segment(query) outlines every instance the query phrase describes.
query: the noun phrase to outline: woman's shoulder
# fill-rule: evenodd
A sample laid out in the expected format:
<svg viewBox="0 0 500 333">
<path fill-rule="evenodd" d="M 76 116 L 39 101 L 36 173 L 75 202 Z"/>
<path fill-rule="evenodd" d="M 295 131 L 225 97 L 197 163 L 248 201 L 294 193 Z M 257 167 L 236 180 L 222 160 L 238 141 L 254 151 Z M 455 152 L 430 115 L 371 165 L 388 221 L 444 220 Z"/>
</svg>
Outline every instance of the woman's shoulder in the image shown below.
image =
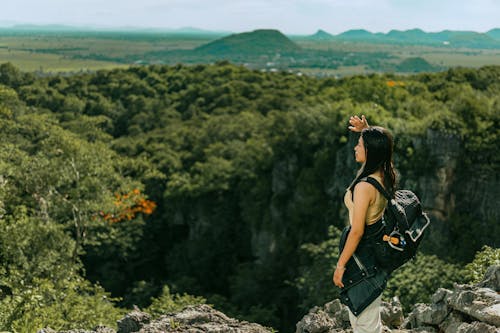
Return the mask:
<svg viewBox="0 0 500 333">
<path fill-rule="evenodd" d="M 370 194 L 375 193 L 374 190 L 376 189 L 369 183 L 364 181 L 360 181 L 355 185 L 354 190 L 355 193 L 366 194 Z"/>
</svg>

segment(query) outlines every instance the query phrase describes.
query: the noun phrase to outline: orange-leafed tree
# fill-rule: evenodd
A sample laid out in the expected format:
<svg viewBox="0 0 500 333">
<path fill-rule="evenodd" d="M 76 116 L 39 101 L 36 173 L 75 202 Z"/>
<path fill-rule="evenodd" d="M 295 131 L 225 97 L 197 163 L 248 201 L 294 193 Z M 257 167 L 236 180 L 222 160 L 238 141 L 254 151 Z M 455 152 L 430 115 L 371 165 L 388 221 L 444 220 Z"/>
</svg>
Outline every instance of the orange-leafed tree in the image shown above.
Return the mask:
<svg viewBox="0 0 500 333">
<path fill-rule="evenodd" d="M 148 215 L 152 214 L 156 207 L 156 203 L 150 200 L 146 199 L 139 189 L 135 189 L 127 193 L 123 194 L 116 193 L 114 204 L 115 208 L 114 212 L 108 212 L 100 211 L 99 214 L 105 221 L 112 223 L 117 223 L 122 221 L 131 220 L 135 218 L 137 214 L 143 214 Z"/>
</svg>

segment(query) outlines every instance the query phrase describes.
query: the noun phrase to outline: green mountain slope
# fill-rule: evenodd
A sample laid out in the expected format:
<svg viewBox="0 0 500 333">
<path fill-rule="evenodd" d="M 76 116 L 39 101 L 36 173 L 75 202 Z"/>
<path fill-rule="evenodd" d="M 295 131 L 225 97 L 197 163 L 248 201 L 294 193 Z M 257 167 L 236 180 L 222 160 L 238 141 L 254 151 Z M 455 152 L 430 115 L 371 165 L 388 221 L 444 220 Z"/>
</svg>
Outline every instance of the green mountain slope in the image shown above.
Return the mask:
<svg viewBox="0 0 500 333">
<path fill-rule="evenodd" d="M 272 54 L 282 52 L 292 52 L 299 51 L 300 47 L 293 42 L 280 32 L 277 30 L 255 30 L 255 31 L 231 35 L 214 41 L 196 48 L 195 51 L 200 54 L 215 55 L 253 54 Z"/>
</svg>

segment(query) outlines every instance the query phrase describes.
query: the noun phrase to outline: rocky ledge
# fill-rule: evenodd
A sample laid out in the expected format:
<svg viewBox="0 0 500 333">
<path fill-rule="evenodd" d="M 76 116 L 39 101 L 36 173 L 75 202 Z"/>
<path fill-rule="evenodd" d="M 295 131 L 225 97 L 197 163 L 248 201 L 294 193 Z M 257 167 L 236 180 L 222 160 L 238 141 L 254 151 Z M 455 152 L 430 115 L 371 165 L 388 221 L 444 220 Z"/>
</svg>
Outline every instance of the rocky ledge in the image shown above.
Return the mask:
<svg viewBox="0 0 500 333">
<path fill-rule="evenodd" d="M 394 298 L 391 302 L 382 302 L 381 317 L 384 325 L 383 332 L 401 333 L 405 332 L 434 333 L 500 333 L 500 266 L 491 266 L 487 271 L 482 282 L 476 285 L 455 285 L 453 290 L 438 289 L 432 297 L 432 304 L 416 304 L 411 312 L 405 319 L 398 299 Z M 296 326 L 296 333 L 352 333 L 349 322 L 348 309 L 339 300 L 335 300 L 320 307 L 314 307 Z"/>
<path fill-rule="evenodd" d="M 196 306 L 189 306 L 177 313 L 171 313 L 164 315 L 153 321 L 148 314 L 137 310 L 132 311 L 122 319 L 118 321 L 118 331 L 107 327 L 97 327 L 92 330 L 80 330 L 62 331 L 58 332 L 49 328 L 41 330 L 37 333 L 136 333 L 176 333 L 180 332 L 199 333 L 271 333 L 272 329 L 264 327 L 258 324 L 233 319 L 207 305 L 198 305 Z"/>
<path fill-rule="evenodd" d="M 432 304 L 416 304 L 410 314 L 404 319 L 401 303 L 395 298 L 390 302 L 383 302 L 381 314 L 384 327 L 383 332 L 400 333 L 406 332 L 433 333 L 500 333 L 500 266 L 493 266 L 488 269 L 482 282 L 476 285 L 455 285 L 453 290 L 438 289 L 432 297 Z M 230 318 L 207 305 L 189 306 L 177 313 L 169 313 L 153 321 L 148 314 L 137 310 L 132 311 L 118 322 L 118 331 L 107 327 L 97 327 L 92 330 L 76 330 L 57 332 L 49 328 L 41 330 L 37 333 L 168 333 L 179 332 L 202 333 L 268 333 L 274 330 L 260 325 Z M 349 322 L 347 308 L 337 299 L 322 306 L 311 309 L 296 326 L 296 333 L 352 333 Z"/>
</svg>

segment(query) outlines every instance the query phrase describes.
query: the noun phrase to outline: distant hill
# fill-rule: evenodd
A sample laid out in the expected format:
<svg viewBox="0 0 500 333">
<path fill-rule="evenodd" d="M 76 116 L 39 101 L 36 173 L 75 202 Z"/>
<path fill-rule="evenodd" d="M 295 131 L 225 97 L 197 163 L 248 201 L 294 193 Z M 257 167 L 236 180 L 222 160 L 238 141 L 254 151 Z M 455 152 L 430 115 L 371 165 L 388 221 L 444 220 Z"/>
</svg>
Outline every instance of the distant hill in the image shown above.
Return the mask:
<svg viewBox="0 0 500 333">
<path fill-rule="evenodd" d="M 420 29 L 413 29 L 404 31 L 396 30 L 392 30 L 388 32 L 385 36 L 388 38 L 395 39 L 423 39 L 427 38 L 427 33 Z"/>
<path fill-rule="evenodd" d="M 419 72 L 428 72 L 436 70 L 436 68 L 424 59 L 420 57 L 411 57 L 413 58 L 408 58 L 404 60 L 399 64 L 396 67 L 397 71 L 402 72 L 410 73 Z"/>
<path fill-rule="evenodd" d="M 500 28 L 495 28 L 497 29 L 492 29 L 487 32 L 486 31 L 486 36 L 487 35 L 492 38 L 498 40 L 500 40 Z"/>
<path fill-rule="evenodd" d="M 355 30 L 349 30 L 340 34 L 335 36 L 335 37 L 339 39 L 358 40 L 372 40 L 377 37 L 377 35 L 363 29 L 357 29 Z"/>
<path fill-rule="evenodd" d="M 52 32 L 59 33 L 71 33 L 75 32 L 84 33 L 108 33 L 123 32 L 137 34 L 167 34 L 172 35 L 176 34 L 181 35 L 196 35 L 198 36 L 211 35 L 219 37 L 228 35 L 232 32 L 224 31 L 217 31 L 200 29 L 195 27 L 184 27 L 175 29 L 165 28 L 149 28 L 129 26 L 102 27 L 98 26 L 74 26 L 58 24 L 47 24 L 45 25 L 29 24 L 0 25 L 0 32 L 21 32 L 34 33 L 39 32 L 48 33 Z"/>
<path fill-rule="evenodd" d="M 309 39 L 318 40 L 331 40 L 335 38 L 334 35 L 331 34 L 325 31 L 320 29 L 314 34 L 310 36 L 309 35 Z"/>
<path fill-rule="evenodd" d="M 90 30 L 94 30 L 87 27 L 75 26 L 71 26 L 59 24 L 36 25 L 34 24 L 18 24 L 10 27 L 2 27 L 1 29 L 9 30 L 26 31 L 57 31 L 55 32 L 62 31 L 73 31 Z"/>
<path fill-rule="evenodd" d="M 427 33 L 420 29 L 413 29 L 404 31 L 396 30 L 390 30 L 387 34 L 381 33 L 372 33 L 366 30 L 360 29 L 356 30 L 350 30 L 334 36 L 333 39 L 350 41 L 354 41 L 370 43 L 381 43 L 409 45 L 449 46 L 450 47 L 481 48 L 500 48 L 500 29 L 493 29 L 486 33 L 481 33 L 470 31 L 454 31 L 446 30 L 439 32 L 435 32 Z"/>
<path fill-rule="evenodd" d="M 255 30 L 255 31 L 237 34 L 232 35 L 218 39 L 195 49 L 198 54 L 218 55 L 255 54 L 271 54 L 287 52 L 294 52 L 299 51 L 302 49 L 278 30 Z"/>
</svg>

